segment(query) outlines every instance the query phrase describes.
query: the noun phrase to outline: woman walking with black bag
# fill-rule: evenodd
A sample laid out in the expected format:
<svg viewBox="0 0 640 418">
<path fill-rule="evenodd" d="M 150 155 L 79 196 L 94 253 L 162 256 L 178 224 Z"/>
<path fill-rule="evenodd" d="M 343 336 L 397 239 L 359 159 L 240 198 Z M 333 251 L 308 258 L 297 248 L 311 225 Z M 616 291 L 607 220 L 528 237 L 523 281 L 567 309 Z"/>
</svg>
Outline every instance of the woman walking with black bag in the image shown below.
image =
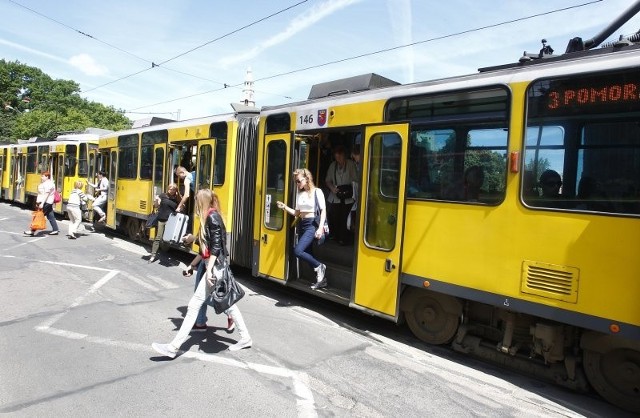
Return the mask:
<svg viewBox="0 0 640 418">
<path fill-rule="evenodd" d="M 159 353 L 170 358 L 175 358 L 179 349 L 187 339 L 195 323 L 199 311 L 211 290 L 216 278 L 221 276 L 226 265 L 226 229 L 218 208 L 220 207 L 217 196 L 209 189 L 202 189 L 197 192 L 195 199 L 196 207 L 196 214 L 199 218 L 201 226 L 197 238 L 202 258 L 201 263 L 206 263 L 205 280 L 201 280 L 189 302 L 187 312 L 176 337 L 168 344 L 153 343 L 152 348 Z M 233 319 L 240 335 L 240 340 L 235 344 L 229 347 L 230 352 L 252 347 L 252 341 L 242 315 L 237 305 L 233 305 L 226 312 Z"/>
</svg>

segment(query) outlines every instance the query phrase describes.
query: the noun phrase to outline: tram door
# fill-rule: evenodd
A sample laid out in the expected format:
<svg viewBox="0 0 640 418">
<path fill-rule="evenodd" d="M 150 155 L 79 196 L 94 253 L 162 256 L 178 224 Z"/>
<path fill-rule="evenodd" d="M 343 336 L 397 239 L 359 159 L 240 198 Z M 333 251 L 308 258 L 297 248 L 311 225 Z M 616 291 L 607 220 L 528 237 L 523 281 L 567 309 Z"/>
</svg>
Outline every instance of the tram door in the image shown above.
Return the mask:
<svg viewBox="0 0 640 418">
<path fill-rule="evenodd" d="M 265 135 L 262 177 L 259 255 L 258 272 L 263 275 L 286 281 L 288 275 L 286 271 L 287 259 L 287 234 L 293 219 L 290 215 L 285 217 L 284 211 L 278 208 L 276 202 L 283 201 L 289 206 L 294 205 L 286 199 L 290 185 L 290 145 L 292 141 L 291 133 Z"/>
<path fill-rule="evenodd" d="M 196 215 L 195 200 L 195 195 L 198 190 L 205 189 L 209 189 L 213 190 L 214 157 L 216 141 L 212 139 L 199 141 L 197 144 L 196 173 L 195 183 L 192 187 L 190 202 L 194 202 L 190 206 L 192 210 L 190 216 L 192 231 L 198 231 L 200 227 L 199 219 Z M 227 202 L 227 199 L 223 196 L 218 196 L 223 202 Z"/>
<path fill-rule="evenodd" d="M 363 173 L 363 180 L 359 206 L 363 209 L 359 218 L 359 228 L 361 232 L 357 245 L 358 251 L 353 301 L 356 305 L 388 315 L 396 317 L 398 300 L 404 214 L 408 129 L 408 124 L 366 126 L 362 149 Z"/>
<path fill-rule="evenodd" d="M 56 189 L 63 197 L 63 191 L 64 171 L 65 167 L 64 162 L 64 155 L 65 154 L 61 153 L 56 156 L 54 153 L 53 162 L 53 169 L 52 176 L 54 180 Z M 59 213 L 62 212 L 63 201 L 57 203 L 53 203 L 54 211 Z"/>
<path fill-rule="evenodd" d="M 26 160 L 26 155 L 18 154 L 15 158 L 13 167 L 14 167 L 13 175 L 14 183 L 14 190 L 13 199 L 22 203 L 25 203 L 26 195 L 26 167 L 27 169 Z"/>
<path fill-rule="evenodd" d="M 10 164 L 8 196 L 8 200 L 15 200 L 15 196 L 17 195 L 17 190 L 19 186 L 18 182 L 17 173 L 18 158 L 14 155 L 10 155 Z M 15 150 L 11 150 L 11 154 L 13 154 Z"/>
<path fill-rule="evenodd" d="M 107 226 L 114 229 L 116 228 L 116 214 L 117 180 L 118 158 L 118 152 L 114 149 L 110 151 L 108 175 L 109 185 L 107 196 L 106 221 Z"/>
</svg>

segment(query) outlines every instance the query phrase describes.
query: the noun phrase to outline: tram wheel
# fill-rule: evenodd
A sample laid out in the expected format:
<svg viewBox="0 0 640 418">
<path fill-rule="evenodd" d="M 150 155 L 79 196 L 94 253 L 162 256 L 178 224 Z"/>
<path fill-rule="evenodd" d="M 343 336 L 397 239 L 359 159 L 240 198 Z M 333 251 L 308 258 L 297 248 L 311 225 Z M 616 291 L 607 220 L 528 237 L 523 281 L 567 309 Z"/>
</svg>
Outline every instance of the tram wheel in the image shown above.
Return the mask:
<svg viewBox="0 0 640 418">
<path fill-rule="evenodd" d="M 616 348 L 603 353 L 585 349 L 583 360 L 585 372 L 590 383 L 597 393 L 612 404 L 632 412 L 640 413 L 640 352 L 630 348 Z"/>
<path fill-rule="evenodd" d="M 135 241 L 141 239 L 141 234 L 142 222 L 134 218 L 128 218 L 126 229 L 127 235 L 131 241 Z"/>
<path fill-rule="evenodd" d="M 461 304 L 456 298 L 446 295 L 415 289 L 409 289 L 403 304 L 407 323 L 410 329 L 415 336 L 426 343 L 437 345 L 448 343 L 452 340 L 456 333 L 458 328 L 461 311 Z"/>
</svg>

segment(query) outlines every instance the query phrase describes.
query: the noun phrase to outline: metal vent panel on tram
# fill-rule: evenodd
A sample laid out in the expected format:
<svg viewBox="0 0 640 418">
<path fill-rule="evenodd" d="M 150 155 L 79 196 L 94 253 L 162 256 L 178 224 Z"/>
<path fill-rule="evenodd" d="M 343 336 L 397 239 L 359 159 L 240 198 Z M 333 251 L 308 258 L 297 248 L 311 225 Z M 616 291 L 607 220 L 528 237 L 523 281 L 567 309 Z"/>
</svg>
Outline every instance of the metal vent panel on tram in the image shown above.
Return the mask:
<svg viewBox="0 0 640 418">
<path fill-rule="evenodd" d="M 525 260 L 522 267 L 521 292 L 527 294 L 531 294 L 572 303 L 577 303 L 578 296 L 579 274 L 579 269 L 572 267 Z"/>
</svg>

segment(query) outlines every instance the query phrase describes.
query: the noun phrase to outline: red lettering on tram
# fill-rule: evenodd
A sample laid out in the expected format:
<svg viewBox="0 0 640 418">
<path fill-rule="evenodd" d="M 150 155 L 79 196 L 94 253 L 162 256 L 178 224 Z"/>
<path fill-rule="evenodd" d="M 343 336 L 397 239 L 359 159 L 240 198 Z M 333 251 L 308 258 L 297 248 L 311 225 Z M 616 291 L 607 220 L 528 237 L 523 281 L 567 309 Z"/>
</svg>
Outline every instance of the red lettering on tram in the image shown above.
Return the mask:
<svg viewBox="0 0 640 418">
<path fill-rule="evenodd" d="M 624 91 L 623 96 L 624 94 L 624 100 L 635 100 L 638 98 L 637 91 L 637 85 L 633 84 L 627 84 L 625 85 L 624 86 Z"/>
<path fill-rule="evenodd" d="M 549 92 L 547 108 L 551 110 L 556 110 L 566 107 L 578 107 L 590 105 L 613 103 L 618 103 L 628 101 L 640 100 L 640 94 L 638 91 L 638 85 L 634 83 L 618 84 L 599 87 L 588 87 L 576 89 L 569 89 Z"/>
</svg>

